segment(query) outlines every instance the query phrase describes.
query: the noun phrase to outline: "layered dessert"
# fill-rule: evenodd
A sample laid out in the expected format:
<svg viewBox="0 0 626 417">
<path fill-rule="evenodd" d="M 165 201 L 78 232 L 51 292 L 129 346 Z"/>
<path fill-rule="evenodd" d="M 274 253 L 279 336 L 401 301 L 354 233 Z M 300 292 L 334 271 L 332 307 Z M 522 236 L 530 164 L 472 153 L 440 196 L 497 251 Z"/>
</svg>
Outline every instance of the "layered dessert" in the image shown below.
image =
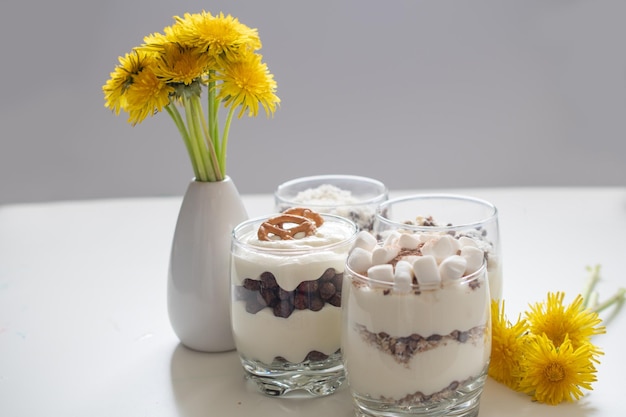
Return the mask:
<svg viewBox="0 0 626 417">
<path fill-rule="evenodd" d="M 282 203 L 278 206 L 279 212 L 289 208 L 292 204 L 308 207 L 315 207 L 317 210 L 347 218 L 357 224 L 359 230 L 365 230 L 372 231 L 373 229 L 376 211 L 376 204 L 364 203 L 362 198 L 355 197 L 350 190 L 343 189 L 331 184 L 323 184 L 316 187 L 306 189 L 297 193 L 289 203 Z"/>
<path fill-rule="evenodd" d="M 434 233 L 417 234 L 393 232 L 382 243 L 367 234 L 360 234 L 348 259 L 343 295 L 344 325 L 342 352 L 350 386 L 357 404 L 373 408 L 381 405 L 387 408 L 448 407 L 447 403 L 464 401 L 463 397 L 470 394 L 477 398 L 482 390 L 490 355 L 490 297 L 483 252 L 478 243 L 469 237 L 457 239 L 451 236 Z"/>
<path fill-rule="evenodd" d="M 237 349 L 241 357 L 260 368 L 275 369 L 298 369 L 299 365 L 314 367 L 317 362 L 331 363 L 339 361 L 341 322 L 341 295 L 343 274 L 347 256 L 356 236 L 356 227 L 352 222 L 337 216 L 321 215 L 308 209 L 295 208 L 262 222 L 250 224 L 248 228 L 237 231 L 232 255 L 232 324 Z"/>
</svg>

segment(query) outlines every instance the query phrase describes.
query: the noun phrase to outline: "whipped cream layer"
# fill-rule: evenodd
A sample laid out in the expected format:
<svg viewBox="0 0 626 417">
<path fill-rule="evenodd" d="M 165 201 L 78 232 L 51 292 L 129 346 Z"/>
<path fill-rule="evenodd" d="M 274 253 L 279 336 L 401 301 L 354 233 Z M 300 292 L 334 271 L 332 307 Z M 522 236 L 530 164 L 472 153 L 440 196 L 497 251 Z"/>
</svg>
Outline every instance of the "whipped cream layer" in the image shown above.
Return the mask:
<svg viewBox="0 0 626 417">
<path fill-rule="evenodd" d="M 246 311 L 244 302 L 238 301 L 233 304 L 232 311 L 233 332 L 238 352 L 249 359 L 257 360 L 270 365 L 275 357 L 282 357 L 292 363 L 301 363 L 310 351 L 317 351 L 329 356 L 340 349 L 341 316 L 341 308 L 327 304 L 319 311 L 314 312 L 310 310 L 295 311 L 286 319 L 274 316 L 271 309 L 264 309 L 255 314 L 250 314 Z"/>
<path fill-rule="evenodd" d="M 490 290 L 490 294 L 492 299 L 497 300 L 502 300 L 503 288 L 502 265 L 499 258 L 494 254 L 490 252 L 487 262 L 488 279 Z"/>
<path fill-rule="evenodd" d="M 248 245 L 248 249 L 234 251 L 233 256 L 232 274 L 233 284 L 241 285 L 246 278 L 258 279 L 263 272 L 271 272 L 282 289 L 292 292 L 301 282 L 318 279 L 327 268 L 333 268 L 338 272 L 343 272 L 347 255 L 350 249 L 355 232 L 354 226 L 347 222 L 342 222 L 326 218 L 325 222 L 318 227 L 314 235 L 288 240 L 276 240 L 264 241 L 257 239 L 256 228 L 238 238 L 240 243 Z"/>
<path fill-rule="evenodd" d="M 479 287 L 474 289 L 467 285 L 448 285 L 442 289 L 433 291 L 427 290 L 417 294 L 413 292 L 407 293 L 392 293 L 379 288 L 374 288 L 367 286 L 361 286 L 350 288 L 349 305 L 344 304 L 344 307 L 349 308 L 351 321 L 365 326 L 370 331 L 374 333 L 384 332 L 391 335 L 406 336 L 416 333 L 424 336 L 449 334 L 455 330 L 466 331 L 476 326 L 485 325 L 488 317 L 486 309 L 489 305 L 489 296 L 487 291 Z M 485 285 L 484 278 L 481 284 Z"/>
</svg>

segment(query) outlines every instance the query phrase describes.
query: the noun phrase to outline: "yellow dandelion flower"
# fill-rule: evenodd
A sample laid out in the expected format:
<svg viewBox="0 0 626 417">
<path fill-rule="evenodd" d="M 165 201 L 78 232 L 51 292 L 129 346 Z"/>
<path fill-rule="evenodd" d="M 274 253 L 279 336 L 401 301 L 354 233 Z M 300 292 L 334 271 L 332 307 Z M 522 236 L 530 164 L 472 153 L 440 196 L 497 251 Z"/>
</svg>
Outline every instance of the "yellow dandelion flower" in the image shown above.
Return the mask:
<svg viewBox="0 0 626 417">
<path fill-rule="evenodd" d="M 268 116 L 273 115 L 280 100 L 275 94 L 277 86 L 272 74 L 268 70 L 267 65 L 261 62 L 261 55 L 252 53 L 245 53 L 239 59 L 228 64 L 224 71 L 217 74 L 215 78 L 222 81 L 217 98 L 225 101 L 223 106 L 235 108 L 241 106 L 238 116 L 240 119 L 245 112 L 249 111 L 249 116 L 257 116 L 260 103 Z"/>
<path fill-rule="evenodd" d="M 111 73 L 110 77 L 106 82 L 103 89 L 105 100 L 105 107 L 109 108 L 117 115 L 119 115 L 121 109 L 126 107 L 126 102 L 123 94 L 124 92 L 132 82 L 132 76 L 126 73 L 119 68 L 116 68 L 114 72 Z"/>
<path fill-rule="evenodd" d="M 144 42 L 139 49 L 146 51 L 159 53 L 162 52 L 164 44 L 172 43 L 176 42 L 176 39 L 171 30 L 171 29 L 166 28 L 166 33 L 153 33 L 148 35 L 143 38 Z"/>
<path fill-rule="evenodd" d="M 493 379 L 515 390 L 518 386 L 519 378 L 518 379 L 523 340 L 523 336 L 527 329 L 526 322 L 519 318 L 515 324 L 511 324 L 506 317 L 504 310 L 504 300 L 500 304 L 496 301 L 492 301 L 491 305 L 492 319 L 492 343 L 491 358 L 488 373 Z"/>
<path fill-rule="evenodd" d="M 196 47 L 212 56 L 221 56 L 228 60 L 235 59 L 236 54 L 243 49 L 258 50 L 262 47 L 257 29 L 253 29 L 239 22 L 237 18 L 221 13 L 217 16 L 213 16 L 204 10 L 203 12 L 194 14 L 185 13 L 183 18 L 175 16 L 176 23 L 171 28 L 177 40 L 183 44 Z"/>
<path fill-rule="evenodd" d="M 189 85 L 202 77 L 212 59 L 201 51 L 195 48 L 182 47 L 178 44 L 172 43 L 166 43 L 162 45 L 162 52 L 155 57 L 156 64 L 154 70 L 155 74 L 163 81 L 169 83 L 180 83 Z"/>
<path fill-rule="evenodd" d="M 127 110 L 129 114 L 128 122 L 134 125 L 144 120 L 147 116 L 151 116 L 160 111 L 170 102 L 170 95 L 175 89 L 159 79 L 151 68 L 146 68 L 134 77 L 134 81 L 129 87 L 126 92 Z"/>
<path fill-rule="evenodd" d="M 519 390 L 533 396 L 534 401 L 555 405 L 565 401 L 576 401 L 584 395 L 582 389 L 592 390 L 591 383 L 596 381 L 595 368 L 593 364 L 595 360 L 594 355 L 598 350 L 589 343 L 583 343 L 575 349 L 569 338 L 565 336 L 562 344 L 556 346 L 546 334 L 531 337 L 525 347 L 523 358 L 523 370 L 519 384 Z"/>
<path fill-rule="evenodd" d="M 548 293 L 547 300 L 545 303 L 537 303 L 526 312 L 526 317 L 531 332 L 538 335 L 545 333 L 548 338 L 557 346 L 561 345 L 567 335 L 575 349 L 588 342 L 590 338 L 594 335 L 605 333 L 605 327 L 598 325 L 602 322 L 597 313 L 588 310 L 583 307 L 583 298 L 579 294 L 574 301 L 567 307 L 563 306 L 564 292 Z"/>
<path fill-rule="evenodd" d="M 105 99 L 105 107 L 109 108 L 114 111 L 116 115 L 119 114 L 120 110 L 126 108 L 126 99 L 124 95 L 126 91 L 133 83 L 134 77 L 138 75 L 144 69 L 153 63 L 151 56 L 143 51 L 134 50 L 130 53 L 128 53 L 123 57 L 118 57 L 119 63 L 110 76 L 103 87 Z"/>
</svg>

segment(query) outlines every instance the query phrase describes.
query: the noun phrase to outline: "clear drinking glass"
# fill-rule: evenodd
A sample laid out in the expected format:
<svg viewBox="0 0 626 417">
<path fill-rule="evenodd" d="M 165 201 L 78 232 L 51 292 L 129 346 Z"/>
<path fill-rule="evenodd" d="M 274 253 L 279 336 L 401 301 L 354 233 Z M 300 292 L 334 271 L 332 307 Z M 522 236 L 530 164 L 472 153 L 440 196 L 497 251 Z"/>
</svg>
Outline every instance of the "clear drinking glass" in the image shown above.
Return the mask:
<svg viewBox="0 0 626 417">
<path fill-rule="evenodd" d="M 487 374 L 491 348 L 491 333 L 490 298 L 484 259 L 481 253 L 478 257 L 480 265 L 476 271 L 461 277 L 437 282 L 427 282 L 373 279 L 373 273 L 365 274 L 357 272 L 348 265 L 345 270 L 342 296 L 343 314 L 342 355 L 356 414 L 360 416 L 384 416 L 389 417 L 424 416 L 477 416 L 480 400 Z"/>
<path fill-rule="evenodd" d="M 374 228 L 374 234 L 380 239 L 384 239 L 390 232 L 397 231 L 412 233 L 434 232 L 451 235 L 458 239 L 466 236 L 476 240 L 481 248 L 485 253 L 491 297 L 497 300 L 502 298 L 503 279 L 502 266 L 502 257 L 497 208 L 490 202 L 469 196 L 449 194 L 416 194 L 388 200 L 380 204 L 377 213 Z"/>
<path fill-rule="evenodd" d="M 335 214 L 349 219 L 355 222 L 360 230 L 372 231 L 377 206 L 388 199 L 388 188 L 381 182 L 372 178 L 350 175 L 320 175 L 293 179 L 278 186 L 274 194 L 276 211 L 280 212 L 293 207 L 307 207 L 321 213 Z"/>
<path fill-rule="evenodd" d="M 271 396 L 280 396 L 293 391 L 316 396 L 331 394 L 345 381 L 345 375 L 340 353 L 341 309 L 341 289 L 346 258 L 356 236 L 357 228 L 353 222 L 340 216 L 322 214 L 323 222 L 314 235 L 286 240 L 260 240 L 258 234 L 260 226 L 271 216 L 245 221 L 233 230 L 231 261 L 231 320 L 236 347 L 247 378 L 255 382 L 260 391 Z"/>
</svg>

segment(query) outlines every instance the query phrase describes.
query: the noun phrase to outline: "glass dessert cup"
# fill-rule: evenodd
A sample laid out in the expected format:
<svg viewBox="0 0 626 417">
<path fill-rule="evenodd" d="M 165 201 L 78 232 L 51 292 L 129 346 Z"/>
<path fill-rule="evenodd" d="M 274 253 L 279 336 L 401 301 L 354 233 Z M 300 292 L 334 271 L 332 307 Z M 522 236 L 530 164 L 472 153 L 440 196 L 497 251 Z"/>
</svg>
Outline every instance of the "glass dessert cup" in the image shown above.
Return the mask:
<svg viewBox="0 0 626 417">
<path fill-rule="evenodd" d="M 254 219 L 242 223 L 233 230 L 231 258 L 231 320 L 236 347 L 247 379 L 252 381 L 262 393 L 271 396 L 282 396 L 289 393 L 322 396 L 334 393 L 346 379 L 340 354 L 341 310 L 341 292 L 345 261 L 356 236 L 357 228 L 354 223 L 340 216 L 322 214 L 323 225 L 317 228 L 317 234 L 306 238 L 261 242 L 257 237 L 259 228 L 269 217 Z"/>
<path fill-rule="evenodd" d="M 350 175 L 321 175 L 294 179 L 279 185 L 274 193 L 276 211 L 281 212 L 292 207 L 307 207 L 321 213 L 335 214 L 349 219 L 356 223 L 360 230 L 372 231 L 376 210 L 379 204 L 388 199 L 388 189 L 381 181 L 365 177 Z"/>
<path fill-rule="evenodd" d="M 458 280 L 429 285 L 413 283 L 410 287 L 401 289 L 392 282 L 374 280 L 347 267 L 344 275 L 342 352 L 348 383 L 357 415 L 394 417 L 409 416 L 478 416 L 480 398 L 487 376 L 491 345 L 490 297 L 484 261 L 479 270 Z"/>
<path fill-rule="evenodd" d="M 502 298 L 503 277 L 501 248 L 497 208 L 491 202 L 468 196 L 449 194 L 416 194 L 388 200 L 380 204 L 376 216 L 374 227 L 374 234 L 380 239 L 384 239 L 390 232 L 399 231 L 414 233 L 434 232 L 451 235 L 458 239 L 465 236 L 476 240 L 485 253 L 491 297 L 497 300 Z"/>
</svg>

